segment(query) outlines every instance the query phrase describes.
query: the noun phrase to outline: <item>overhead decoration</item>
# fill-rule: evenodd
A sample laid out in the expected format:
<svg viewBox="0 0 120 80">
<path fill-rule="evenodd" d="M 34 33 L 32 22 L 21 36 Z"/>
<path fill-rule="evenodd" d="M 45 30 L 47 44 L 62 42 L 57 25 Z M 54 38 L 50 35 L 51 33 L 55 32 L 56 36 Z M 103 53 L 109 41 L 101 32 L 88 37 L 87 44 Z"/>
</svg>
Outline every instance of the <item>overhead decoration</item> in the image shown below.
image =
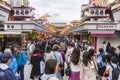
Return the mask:
<svg viewBox="0 0 120 80">
<path fill-rule="evenodd" d="M 61 30 L 60 34 L 64 34 L 65 32 L 71 28 L 71 25 L 65 25 L 63 29 Z"/>
<path fill-rule="evenodd" d="M 39 21 L 48 21 L 48 17 L 50 17 L 50 15 L 48 14 L 47 14 L 43 15 L 43 16 L 39 18 Z"/>
<path fill-rule="evenodd" d="M 115 6 L 117 6 L 118 11 L 120 9 L 120 5 L 119 4 L 120 0 L 115 0 Z"/>
<path fill-rule="evenodd" d="M 50 24 L 45 24 L 44 26 L 48 29 L 54 33 L 58 32 L 57 31 L 56 27 L 54 25 Z"/>
<path fill-rule="evenodd" d="M 71 23 L 73 26 L 77 26 L 81 24 L 81 21 L 79 20 L 72 20 Z"/>
<path fill-rule="evenodd" d="M 89 2 L 90 6 L 95 7 L 99 7 L 97 6 L 101 7 L 105 6 L 109 1 L 110 0 L 89 0 Z"/>
</svg>

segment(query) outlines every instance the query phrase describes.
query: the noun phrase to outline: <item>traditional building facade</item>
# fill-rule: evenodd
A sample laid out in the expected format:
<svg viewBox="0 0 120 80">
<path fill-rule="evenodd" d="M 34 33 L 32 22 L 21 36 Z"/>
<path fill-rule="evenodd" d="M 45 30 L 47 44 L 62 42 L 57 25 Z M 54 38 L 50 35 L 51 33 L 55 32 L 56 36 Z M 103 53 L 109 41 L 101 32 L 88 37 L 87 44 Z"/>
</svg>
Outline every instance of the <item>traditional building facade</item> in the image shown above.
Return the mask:
<svg viewBox="0 0 120 80">
<path fill-rule="evenodd" d="M 101 45 L 103 41 L 105 41 L 110 42 L 112 46 L 117 47 L 120 42 L 120 38 L 118 37 L 117 36 L 120 35 L 118 32 L 115 31 L 118 31 L 120 28 L 118 21 L 119 23 L 119 16 L 118 18 L 120 12 L 118 12 L 114 13 L 114 9 L 113 8 L 115 7 L 111 6 L 112 7 L 108 6 L 102 6 L 100 7 L 96 6 L 98 7 L 92 6 L 94 7 L 87 7 L 85 4 L 85 8 L 84 6 L 82 11 L 84 11 L 82 15 L 82 20 L 83 20 L 81 25 L 78 26 L 69 30 L 67 33 L 72 33 L 76 32 L 80 34 L 81 38 L 81 40 L 87 40 L 91 41 L 94 45 L 95 50 L 97 53 L 98 49 L 103 45 Z M 117 32 L 117 35 L 116 34 Z"/>
</svg>

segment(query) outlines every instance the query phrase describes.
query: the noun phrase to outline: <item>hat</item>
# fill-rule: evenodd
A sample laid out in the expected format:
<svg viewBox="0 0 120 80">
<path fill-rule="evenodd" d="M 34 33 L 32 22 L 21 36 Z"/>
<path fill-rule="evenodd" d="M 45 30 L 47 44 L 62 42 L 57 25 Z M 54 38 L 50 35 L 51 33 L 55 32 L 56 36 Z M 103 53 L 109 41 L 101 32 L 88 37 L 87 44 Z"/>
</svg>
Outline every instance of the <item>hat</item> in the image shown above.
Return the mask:
<svg viewBox="0 0 120 80">
<path fill-rule="evenodd" d="M 8 53 L 3 53 L 1 56 L 1 62 L 5 62 L 11 58 L 13 58 L 11 57 L 13 56 Z"/>
<path fill-rule="evenodd" d="M 56 47 L 58 47 L 57 43 L 56 45 L 55 43 L 52 48 L 53 49 Z"/>
</svg>

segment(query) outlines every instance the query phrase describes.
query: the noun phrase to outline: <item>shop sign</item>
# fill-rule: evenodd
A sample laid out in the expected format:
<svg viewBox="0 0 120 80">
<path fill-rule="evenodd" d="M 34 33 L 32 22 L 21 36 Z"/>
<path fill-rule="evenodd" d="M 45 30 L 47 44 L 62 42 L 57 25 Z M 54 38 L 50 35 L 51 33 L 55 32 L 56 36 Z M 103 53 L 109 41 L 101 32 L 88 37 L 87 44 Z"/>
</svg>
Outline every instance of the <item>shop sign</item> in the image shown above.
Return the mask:
<svg viewBox="0 0 120 80">
<path fill-rule="evenodd" d="M 14 16 L 19 17 L 23 16 L 24 17 L 28 17 L 32 16 L 31 12 L 32 14 L 32 8 L 12 8 L 12 9 L 14 12 Z"/>
<path fill-rule="evenodd" d="M 108 12 L 106 15 L 106 12 L 107 8 L 89 8 L 88 17 L 109 17 L 109 16 Z"/>
<path fill-rule="evenodd" d="M 117 25 L 99 25 L 98 24 L 97 29 L 117 29 Z"/>
<path fill-rule="evenodd" d="M 30 10 L 14 10 L 14 16 L 30 16 Z"/>
</svg>

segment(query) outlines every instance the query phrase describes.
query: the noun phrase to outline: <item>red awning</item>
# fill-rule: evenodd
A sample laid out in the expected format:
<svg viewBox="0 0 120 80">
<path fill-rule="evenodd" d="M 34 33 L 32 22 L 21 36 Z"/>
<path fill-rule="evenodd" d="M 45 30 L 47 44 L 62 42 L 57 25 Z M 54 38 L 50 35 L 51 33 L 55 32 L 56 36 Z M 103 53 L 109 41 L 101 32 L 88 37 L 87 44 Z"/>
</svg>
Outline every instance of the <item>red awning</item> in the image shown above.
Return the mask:
<svg viewBox="0 0 120 80">
<path fill-rule="evenodd" d="M 91 35 L 97 37 L 113 37 L 114 35 L 114 31 L 91 31 Z"/>
</svg>

